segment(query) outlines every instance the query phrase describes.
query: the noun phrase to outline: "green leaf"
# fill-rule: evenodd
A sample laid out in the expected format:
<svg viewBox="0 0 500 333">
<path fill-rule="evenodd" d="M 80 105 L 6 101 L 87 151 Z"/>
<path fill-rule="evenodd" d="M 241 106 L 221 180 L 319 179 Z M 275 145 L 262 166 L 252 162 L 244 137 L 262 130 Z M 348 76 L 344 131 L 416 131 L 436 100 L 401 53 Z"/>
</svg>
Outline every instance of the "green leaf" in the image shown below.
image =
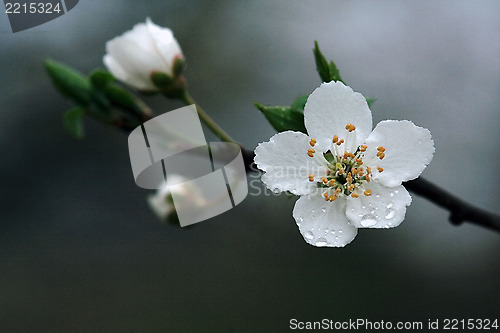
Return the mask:
<svg viewBox="0 0 500 333">
<path fill-rule="evenodd" d="M 115 82 L 115 78 L 112 74 L 105 70 L 95 70 L 89 75 L 89 79 L 93 87 L 100 90 L 104 89 L 107 86 Z"/>
<path fill-rule="evenodd" d="M 377 99 L 378 98 L 370 97 L 365 97 L 366 100 L 369 107 L 371 107 L 371 105 L 373 105 Z"/>
<path fill-rule="evenodd" d="M 113 84 L 107 86 L 103 91 L 104 95 L 110 100 L 112 104 L 138 115 L 142 115 L 143 113 L 142 109 L 138 105 L 136 97 L 126 90 L 117 85 Z"/>
<path fill-rule="evenodd" d="M 299 110 L 286 106 L 265 106 L 256 102 L 253 104 L 262 112 L 273 128 L 279 132 L 290 130 L 295 131 L 306 133 L 306 128 L 305 130 L 303 111 Z"/>
<path fill-rule="evenodd" d="M 313 50 L 314 55 L 316 64 L 317 71 L 319 75 L 323 82 L 329 82 L 331 81 L 330 70 L 327 60 L 321 52 L 317 41 L 315 41 L 315 46 Z"/>
<path fill-rule="evenodd" d="M 309 96 L 308 95 L 304 95 L 299 97 L 292 103 L 291 108 L 296 110 L 303 111 L 305 107 L 305 105 Z"/>
<path fill-rule="evenodd" d="M 331 61 L 330 62 L 329 67 L 330 79 L 333 81 L 339 81 L 345 84 L 341 77 L 338 69 L 335 64 L 333 60 Z"/>
<path fill-rule="evenodd" d="M 73 136 L 78 139 L 84 138 L 84 127 L 83 118 L 85 114 L 85 110 L 80 107 L 75 107 L 64 114 L 63 120 L 64 126 L 69 132 Z"/>
<path fill-rule="evenodd" d="M 47 59 L 45 62 L 45 67 L 55 86 L 61 94 L 73 100 L 77 103 L 86 106 L 90 103 L 92 89 L 89 80 L 79 72 L 63 64 Z"/>
</svg>

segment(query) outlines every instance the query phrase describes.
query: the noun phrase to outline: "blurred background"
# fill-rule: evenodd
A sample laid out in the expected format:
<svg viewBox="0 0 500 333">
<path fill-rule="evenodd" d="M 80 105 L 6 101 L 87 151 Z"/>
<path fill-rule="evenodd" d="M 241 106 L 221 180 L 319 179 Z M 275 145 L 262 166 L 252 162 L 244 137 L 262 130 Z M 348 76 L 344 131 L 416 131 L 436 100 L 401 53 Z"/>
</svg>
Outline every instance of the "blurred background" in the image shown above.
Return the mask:
<svg viewBox="0 0 500 333">
<path fill-rule="evenodd" d="M 186 75 L 192 95 L 231 135 L 251 149 L 275 133 L 251 102 L 289 105 L 297 96 L 310 93 L 320 84 L 312 54 L 313 40 L 318 40 L 325 55 L 336 62 L 345 81 L 360 93 L 379 98 L 372 108 L 375 123 L 384 119 L 408 119 L 432 132 L 437 154 L 422 176 L 481 207 L 499 211 L 500 112 L 500 1 L 489 1 L 195 1 L 82 0 L 71 12 L 42 26 L 13 34 L 5 13 L 0 13 L 0 151 L 3 157 L 0 169 L 0 332 L 288 332 L 290 319 L 312 321 L 326 318 L 338 321 L 361 318 L 377 321 L 424 321 L 439 318 L 497 318 L 500 311 L 500 235 L 473 225 L 451 226 L 447 212 L 414 195 L 404 223 L 394 230 L 361 230 L 353 243 L 342 249 L 313 248 L 304 242 L 291 215 L 295 197 L 256 194 L 255 184 L 248 199 L 231 211 L 185 230 L 162 224 L 150 210 L 145 199 L 150 192 L 135 186 L 130 166 L 126 135 L 88 119 L 85 138 L 77 142 L 63 130 L 61 115 L 72 106 L 53 89 L 41 63 L 48 56 L 87 73 L 102 64 L 106 41 L 150 17 L 155 23 L 172 28 L 187 58 Z M 176 109 L 181 104 L 152 96 L 145 101 L 158 113 Z"/>
</svg>

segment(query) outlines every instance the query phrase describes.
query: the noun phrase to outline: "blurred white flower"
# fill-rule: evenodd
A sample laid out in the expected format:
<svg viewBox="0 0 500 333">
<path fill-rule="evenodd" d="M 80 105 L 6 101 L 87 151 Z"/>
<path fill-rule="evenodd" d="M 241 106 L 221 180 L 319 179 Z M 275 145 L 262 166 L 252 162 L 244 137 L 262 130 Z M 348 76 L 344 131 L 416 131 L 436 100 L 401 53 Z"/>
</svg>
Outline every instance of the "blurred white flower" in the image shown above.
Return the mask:
<svg viewBox="0 0 500 333">
<path fill-rule="evenodd" d="M 150 91 L 157 91 L 158 89 L 151 80 L 151 74 L 155 72 L 161 73 L 173 78 L 174 74 L 174 65 L 177 59 L 183 59 L 183 55 L 179 45 L 170 29 L 160 27 L 147 18 L 145 23 L 136 24 L 133 29 L 111 40 L 106 43 L 106 50 L 107 54 L 104 56 L 103 61 L 108 70 L 118 79 L 131 86 L 139 90 Z"/>
<path fill-rule="evenodd" d="M 184 210 L 192 208 L 202 208 L 207 206 L 208 204 L 201 194 L 199 189 L 193 184 L 188 182 L 188 179 L 180 175 L 174 174 L 169 176 L 170 184 L 186 184 L 183 186 L 176 186 L 176 195 L 182 197 L 181 203 L 181 207 L 177 207 L 178 210 Z M 148 196 L 147 200 L 150 207 L 153 211 L 160 219 L 165 220 L 171 218 L 176 211 L 176 207 L 174 205 L 174 200 L 172 196 L 171 187 L 167 185 L 167 182 L 163 182 L 159 187 L 155 194 Z"/>
<path fill-rule="evenodd" d="M 389 120 L 380 122 L 372 132 L 372 115 L 364 97 L 339 81 L 323 84 L 310 95 L 304 110 L 305 126 L 309 135 L 298 132 L 287 131 L 274 135 L 269 142 L 261 143 L 255 150 L 255 163 L 263 172 L 262 181 L 274 192 L 288 191 L 301 196 L 294 205 L 293 216 L 306 242 L 314 246 L 343 247 L 355 238 L 358 228 L 389 228 L 398 226 L 404 219 L 406 208 L 411 202 L 411 197 L 401 182 L 417 178 L 431 161 L 434 151 L 434 145 L 429 131 L 408 121 Z"/>
</svg>

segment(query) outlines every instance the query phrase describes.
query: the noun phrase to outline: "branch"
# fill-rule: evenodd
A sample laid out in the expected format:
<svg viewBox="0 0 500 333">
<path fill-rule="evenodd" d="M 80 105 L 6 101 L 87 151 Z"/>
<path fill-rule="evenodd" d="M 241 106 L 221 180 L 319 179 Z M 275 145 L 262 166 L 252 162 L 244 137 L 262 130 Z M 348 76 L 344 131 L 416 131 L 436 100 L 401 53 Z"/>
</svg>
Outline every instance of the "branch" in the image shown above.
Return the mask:
<svg viewBox="0 0 500 333">
<path fill-rule="evenodd" d="M 467 221 L 472 224 L 476 224 L 494 231 L 500 232 L 500 215 L 495 213 L 473 205 L 463 200 L 434 184 L 420 177 L 414 180 L 410 181 L 404 183 L 405 188 L 417 195 L 421 196 L 450 212 L 450 222 L 455 225 L 459 225 Z M 254 170 L 258 170 L 253 162 L 255 152 L 243 149 L 242 152 L 247 171 Z"/>
</svg>

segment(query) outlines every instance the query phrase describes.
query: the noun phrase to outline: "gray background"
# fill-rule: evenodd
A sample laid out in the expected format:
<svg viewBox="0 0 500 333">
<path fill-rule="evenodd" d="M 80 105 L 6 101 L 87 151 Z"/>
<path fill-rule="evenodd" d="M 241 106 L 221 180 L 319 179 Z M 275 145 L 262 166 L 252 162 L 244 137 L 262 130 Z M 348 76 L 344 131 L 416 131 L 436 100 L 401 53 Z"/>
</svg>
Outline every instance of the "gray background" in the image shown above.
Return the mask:
<svg viewBox="0 0 500 333">
<path fill-rule="evenodd" d="M 0 332 L 226 332 L 287 331 L 289 319 L 309 320 L 362 318 L 390 321 L 436 318 L 492 318 L 500 313 L 500 242 L 499 235 L 472 225 L 453 227 L 447 221 L 447 212 L 416 196 L 401 227 L 388 231 L 362 230 L 352 244 L 342 250 L 309 247 L 302 239 L 290 214 L 295 200 L 283 196 L 252 196 L 234 210 L 185 230 L 159 223 L 144 201 L 148 191 L 135 187 L 129 162 L 126 135 L 87 120 L 87 137 L 82 142 L 71 139 L 61 127 L 61 114 L 72 106 L 55 92 L 42 68 L 42 60 L 48 56 L 87 72 L 101 65 L 105 42 L 150 16 L 156 23 L 173 28 L 188 61 L 187 77 L 193 95 L 229 133 L 250 148 L 275 133 L 251 103 L 289 104 L 296 96 L 310 92 L 319 85 L 311 50 L 316 38 L 327 56 L 336 60 L 345 80 L 357 91 L 380 98 L 373 107 L 374 123 L 384 119 L 408 119 L 431 130 L 436 146 L 436 156 L 422 175 L 486 209 L 499 210 L 500 4 L 496 1 L 180 1 L 82 0 L 71 12 L 38 28 L 12 34 L 5 13 L 0 13 L 0 151 L 3 159 L 0 168 Z M 154 96 L 146 101 L 156 110 L 164 113 L 181 105 Z"/>
</svg>

